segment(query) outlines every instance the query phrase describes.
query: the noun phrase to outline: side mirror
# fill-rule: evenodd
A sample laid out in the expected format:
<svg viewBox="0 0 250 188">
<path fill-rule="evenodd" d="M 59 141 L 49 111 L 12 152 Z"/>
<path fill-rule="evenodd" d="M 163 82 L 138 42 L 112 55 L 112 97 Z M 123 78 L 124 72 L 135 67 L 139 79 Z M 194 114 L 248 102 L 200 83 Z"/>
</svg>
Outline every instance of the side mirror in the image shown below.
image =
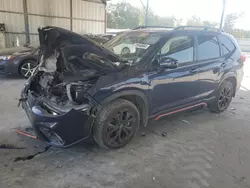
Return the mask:
<svg viewBox="0 0 250 188">
<path fill-rule="evenodd" d="M 160 63 L 160 68 L 174 69 L 178 67 L 178 61 L 174 59 L 170 58 L 165 58 L 161 60 Z"/>
</svg>

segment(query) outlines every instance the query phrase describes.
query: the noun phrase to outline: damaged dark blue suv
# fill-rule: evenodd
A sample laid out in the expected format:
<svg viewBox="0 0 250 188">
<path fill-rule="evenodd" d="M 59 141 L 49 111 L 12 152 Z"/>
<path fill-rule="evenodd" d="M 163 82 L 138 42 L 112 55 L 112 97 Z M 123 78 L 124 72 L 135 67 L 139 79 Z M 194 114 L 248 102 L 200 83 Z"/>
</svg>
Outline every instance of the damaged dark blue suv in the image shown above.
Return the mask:
<svg viewBox="0 0 250 188">
<path fill-rule="evenodd" d="M 56 27 L 46 27 L 39 30 L 40 47 L 39 64 L 27 81 L 22 91 L 20 101 L 30 120 L 37 137 L 51 145 L 59 147 L 66 147 L 86 139 L 92 136 L 101 147 L 108 148 L 120 148 L 127 144 L 134 136 L 140 125 L 146 126 L 149 119 L 157 120 L 164 116 L 190 109 L 208 107 L 215 112 L 222 112 L 227 108 L 240 85 L 243 75 L 243 64 L 245 60 L 234 38 L 230 35 L 223 32 L 219 32 L 211 28 L 181 27 L 173 29 L 150 27 L 143 27 L 122 33 L 112 39 L 102 46 L 96 43 L 87 37 Z M 28 134 L 18 131 L 23 134 Z"/>
</svg>

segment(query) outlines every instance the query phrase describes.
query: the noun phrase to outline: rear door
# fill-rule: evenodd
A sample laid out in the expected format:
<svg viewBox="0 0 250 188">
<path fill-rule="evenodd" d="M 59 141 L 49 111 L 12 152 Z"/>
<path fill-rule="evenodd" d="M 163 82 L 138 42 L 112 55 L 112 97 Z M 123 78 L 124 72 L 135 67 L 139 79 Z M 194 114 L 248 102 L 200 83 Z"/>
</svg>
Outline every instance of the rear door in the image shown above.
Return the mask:
<svg viewBox="0 0 250 188">
<path fill-rule="evenodd" d="M 216 87 L 219 80 L 221 74 L 220 69 L 223 65 L 223 59 L 221 56 L 221 51 L 219 42 L 217 36 L 214 34 L 205 33 L 197 36 L 196 37 L 196 64 L 198 65 L 199 75 L 199 80 L 197 86 L 199 90 L 199 97 L 197 98 L 203 98 L 208 96 L 211 95 Z"/>
<path fill-rule="evenodd" d="M 194 39 L 192 35 L 180 35 L 169 38 L 165 43 L 161 49 L 160 52 L 161 59 L 168 58 L 172 58 L 178 61 L 178 67 L 175 69 L 160 68 L 157 70 L 150 71 L 148 77 L 150 85 L 152 108 L 152 114 L 159 113 L 157 112 L 163 111 L 169 108 L 175 107 L 195 100 L 198 93 L 197 87 L 198 75 L 197 67 L 194 63 Z"/>
</svg>

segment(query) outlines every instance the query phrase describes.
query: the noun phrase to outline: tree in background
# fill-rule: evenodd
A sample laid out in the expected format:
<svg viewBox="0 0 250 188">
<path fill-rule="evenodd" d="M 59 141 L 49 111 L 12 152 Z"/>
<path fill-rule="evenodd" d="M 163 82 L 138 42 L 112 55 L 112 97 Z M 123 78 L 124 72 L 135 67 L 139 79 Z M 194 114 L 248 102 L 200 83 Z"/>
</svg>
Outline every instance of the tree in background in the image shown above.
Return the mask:
<svg viewBox="0 0 250 188">
<path fill-rule="evenodd" d="M 140 26 L 145 25 L 145 10 L 135 7 L 128 3 L 124 2 L 122 2 L 115 4 L 108 4 L 107 9 L 107 27 L 115 29 L 131 29 Z M 235 29 L 235 22 L 244 14 L 232 13 L 227 15 L 226 14 L 224 25 L 224 31 L 229 33 L 238 38 L 250 38 L 250 31 L 247 31 L 239 29 Z M 148 25 L 175 27 L 180 26 L 183 21 L 182 19 L 178 19 L 173 16 L 169 17 L 161 17 L 157 15 L 151 10 L 149 8 L 148 17 Z M 193 16 L 188 19 L 186 25 L 195 26 L 219 27 L 219 23 L 207 20 L 201 20 L 201 18 L 197 16 Z"/>
<path fill-rule="evenodd" d="M 235 26 L 236 21 L 242 16 L 242 14 L 232 13 L 227 15 L 226 15 L 224 23 L 224 31 L 228 32 L 232 32 Z"/>
<path fill-rule="evenodd" d="M 203 26 L 203 24 L 200 18 L 196 16 L 193 16 L 187 20 L 187 25 L 192 26 Z"/>
<path fill-rule="evenodd" d="M 131 28 L 137 27 L 140 19 L 140 9 L 134 7 L 128 3 L 119 3 L 115 4 L 109 4 L 107 10 L 107 17 L 108 23 L 107 21 L 108 28 L 122 29 Z"/>
<path fill-rule="evenodd" d="M 202 21 L 201 18 L 200 18 L 196 16 L 193 16 L 187 20 L 187 24 L 185 25 L 194 26 L 199 26 L 214 27 L 218 27 L 219 25 L 219 23 L 207 20 Z"/>
<path fill-rule="evenodd" d="M 145 10 L 134 7 L 128 3 L 120 2 L 121 3 L 113 4 L 109 4 L 107 8 L 107 24 L 108 28 L 120 29 L 124 29 L 133 28 L 140 26 L 145 25 Z M 160 17 L 152 12 L 153 11 L 149 10 L 148 15 L 148 25 L 166 26 L 171 27 L 179 26 L 182 20 L 183 19 L 176 19 L 174 16 L 170 17 Z"/>
<path fill-rule="evenodd" d="M 234 37 L 239 38 L 250 38 L 250 31 L 248 31 L 240 29 L 235 28 L 235 24 L 238 19 L 244 15 L 243 13 L 237 14 L 239 13 L 231 13 L 227 15 L 226 15 L 224 23 L 223 31 L 224 29 L 224 31 L 229 33 L 233 35 Z"/>
</svg>

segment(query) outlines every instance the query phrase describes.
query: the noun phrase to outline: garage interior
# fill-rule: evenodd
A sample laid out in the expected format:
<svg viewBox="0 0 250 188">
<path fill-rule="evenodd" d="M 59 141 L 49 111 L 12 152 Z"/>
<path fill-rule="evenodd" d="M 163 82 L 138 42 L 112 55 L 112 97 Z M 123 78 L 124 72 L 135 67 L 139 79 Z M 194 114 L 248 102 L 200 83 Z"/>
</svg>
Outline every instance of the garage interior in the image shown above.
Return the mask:
<svg viewBox="0 0 250 188">
<path fill-rule="evenodd" d="M 106 29 L 106 0 L 0 0 L 0 22 L 1 26 L 0 33 L 0 48 L 10 47 L 22 45 L 26 43 L 33 43 L 38 41 L 38 34 L 37 29 L 40 27 L 49 26 L 47 25 L 60 27 L 82 34 L 100 34 L 105 33 Z"/>
<path fill-rule="evenodd" d="M 177 114 L 163 118 L 158 121 L 150 121 L 147 127 L 141 127 L 133 140 L 126 147 L 116 150 L 104 150 L 97 146 L 92 140 L 64 149 L 49 147 L 43 142 L 16 134 L 15 129 L 28 127 L 30 123 L 22 107 L 17 107 L 25 80 L 15 77 L 0 76 L 0 188 L 129 188 L 250 188 L 250 143 L 250 118 L 249 114 L 250 104 L 250 50 L 250 42 L 245 40 L 240 45 L 247 59 L 244 65 L 244 77 L 239 91 L 226 111 L 219 114 L 212 113 L 207 109 Z M 106 33 L 107 23 L 106 8 L 108 0 L 0 0 L 0 49 L 18 46 L 28 43 L 38 43 L 38 28 L 50 25 L 64 28 L 80 34 L 99 34 Z"/>
</svg>

